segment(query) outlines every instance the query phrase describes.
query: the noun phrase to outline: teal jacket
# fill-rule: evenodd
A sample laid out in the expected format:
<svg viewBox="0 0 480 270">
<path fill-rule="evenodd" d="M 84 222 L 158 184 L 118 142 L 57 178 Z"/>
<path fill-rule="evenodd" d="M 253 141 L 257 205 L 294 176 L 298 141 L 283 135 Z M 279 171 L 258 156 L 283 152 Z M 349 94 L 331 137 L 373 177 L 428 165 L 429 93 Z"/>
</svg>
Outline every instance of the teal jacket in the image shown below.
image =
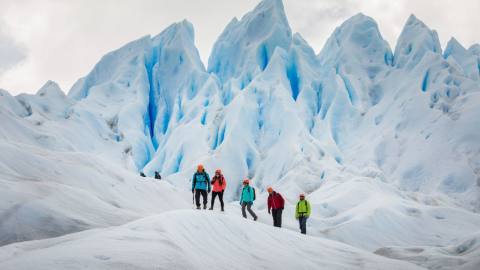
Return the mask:
<svg viewBox="0 0 480 270">
<path fill-rule="evenodd" d="M 254 198 L 255 200 L 254 194 L 254 190 L 251 186 L 247 185 L 243 187 L 240 199 L 240 204 L 243 204 L 244 202 L 248 204 L 253 204 Z"/>
<path fill-rule="evenodd" d="M 196 172 L 193 177 L 192 182 L 192 192 L 197 189 L 200 190 L 208 190 L 209 193 L 211 189 L 211 188 L 209 175 L 205 172 Z"/>
</svg>

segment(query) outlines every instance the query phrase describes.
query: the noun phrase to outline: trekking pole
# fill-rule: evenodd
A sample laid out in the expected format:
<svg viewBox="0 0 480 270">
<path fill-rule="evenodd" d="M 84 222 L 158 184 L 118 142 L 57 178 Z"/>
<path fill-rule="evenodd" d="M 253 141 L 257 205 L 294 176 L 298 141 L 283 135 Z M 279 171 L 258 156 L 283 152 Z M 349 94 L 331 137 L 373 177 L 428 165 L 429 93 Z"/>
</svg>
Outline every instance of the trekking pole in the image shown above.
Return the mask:
<svg viewBox="0 0 480 270">
<path fill-rule="evenodd" d="M 195 189 L 193 193 L 192 191 L 192 205 L 195 206 L 194 195 L 195 191 Z"/>
</svg>

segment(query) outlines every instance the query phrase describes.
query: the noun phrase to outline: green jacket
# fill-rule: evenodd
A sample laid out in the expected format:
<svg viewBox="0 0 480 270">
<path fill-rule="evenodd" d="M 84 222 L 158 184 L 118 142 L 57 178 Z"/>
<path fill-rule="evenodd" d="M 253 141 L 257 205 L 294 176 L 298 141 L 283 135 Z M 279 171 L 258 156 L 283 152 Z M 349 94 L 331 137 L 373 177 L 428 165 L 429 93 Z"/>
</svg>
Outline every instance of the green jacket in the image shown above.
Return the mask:
<svg viewBox="0 0 480 270">
<path fill-rule="evenodd" d="M 295 216 L 297 219 L 301 216 L 309 217 L 311 213 L 311 209 L 310 204 L 307 200 L 301 200 L 297 203 L 296 207 Z"/>
</svg>

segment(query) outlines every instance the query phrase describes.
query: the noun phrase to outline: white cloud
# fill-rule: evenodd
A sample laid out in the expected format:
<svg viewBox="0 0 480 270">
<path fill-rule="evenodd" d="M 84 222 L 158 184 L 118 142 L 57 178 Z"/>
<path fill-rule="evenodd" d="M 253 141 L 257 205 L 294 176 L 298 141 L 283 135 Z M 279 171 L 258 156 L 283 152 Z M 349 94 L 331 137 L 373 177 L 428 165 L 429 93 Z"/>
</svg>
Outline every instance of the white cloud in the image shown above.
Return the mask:
<svg viewBox="0 0 480 270">
<path fill-rule="evenodd" d="M 12 52 L 12 48 L 18 49 L 16 59 L 14 53 L 6 54 L 14 60 L 0 56 L 0 69 L 4 66 L 4 72 L 0 76 L 0 88 L 5 88 L 13 93 L 26 92 L 34 92 L 49 79 L 57 81 L 66 92 L 78 78 L 87 74 L 104 54 L 146 34 L 156 35 L 172 23 L 187 19 L 195 26 L 196 44 L 205 63 L 213 44 L 223 29 L 233 17 L 240 17 L 256 5 L 259 0 L 124 0 L 120 1 L 112 0 L 1 0 L 0 5 L 0 16 L 6 24 L 4 32 L 10 33 L 16 42 L 7 43 L 0 30 L 0 47 L 5 46 Z M 438 31 L 443 44 L 453 35 L 461 42 L 467 46 L 480 40 L 480 32 L 475 27 L 480 24 L 480 0 L 437 0 L 433 1 L 419 0 L 284 0 L 287 15 L 293 31 L 301 33 L 314 49 L 318 52 L 335 28 L 352 15 L 361 12 L 376 19 L 384 37 L 393 46 L 409 14 L 413 13 L 431 27 Z M 19 65 L 18 59 L 24 60 Z M 15 44 L 23 44 L 23 48 Z"/>
<path fill-rule="evenodd" d="M 428 26 L 438 32 L 442 45 L 445 46 L 449 39 L 453 36 L 468 48 L 472 44 L 480 42 L 480 32 L 476 28 L 480 23 L 480 0 L 437 0 L 433 1 L 423 0 L 323 0 L 314 1 L 310 0 L 284 0 L 287 14 L 293 29 L 301 33 L 314 49 L 318 52 L 335 28 L 348 18 L 360 12 L 375 19 L 384 38 L 394 47 L 398 38 L 409 15 L 414 14 Z"/>
<path fill-rule="evenodd" d="M 26 50 L 24 46 L 15 41 L 11 34 L 7 32 L 7 29 L 4 22 L 0 21 L 0 76 L 7 70 L 11 69 L 11 68 L 20 63 L 26 58 Z"/>
</svg>

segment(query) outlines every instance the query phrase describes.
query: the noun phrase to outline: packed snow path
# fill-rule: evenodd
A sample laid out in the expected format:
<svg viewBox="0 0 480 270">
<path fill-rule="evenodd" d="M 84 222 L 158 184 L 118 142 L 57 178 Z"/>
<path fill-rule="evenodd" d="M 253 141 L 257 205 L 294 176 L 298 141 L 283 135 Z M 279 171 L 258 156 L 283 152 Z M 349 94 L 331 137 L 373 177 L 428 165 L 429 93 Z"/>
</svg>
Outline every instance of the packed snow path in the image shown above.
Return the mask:
<svg viewBox="0 0 480 270">
<path fill-rule="evenodd" d="M 385 258 L 330 240 L 309 236 L 255 222 L 238 217 L 234 217 L 217 212 L 190 210 L 176 210 L 135 221 L 122 226 L 91 230 L 50 239 L 11 244 L 0 249 L 0 268 L 5 270 L 36 269 L 188 269 L 345 269 L 422 269 L 417 266 L 404 262 Z"/>
</svg>

